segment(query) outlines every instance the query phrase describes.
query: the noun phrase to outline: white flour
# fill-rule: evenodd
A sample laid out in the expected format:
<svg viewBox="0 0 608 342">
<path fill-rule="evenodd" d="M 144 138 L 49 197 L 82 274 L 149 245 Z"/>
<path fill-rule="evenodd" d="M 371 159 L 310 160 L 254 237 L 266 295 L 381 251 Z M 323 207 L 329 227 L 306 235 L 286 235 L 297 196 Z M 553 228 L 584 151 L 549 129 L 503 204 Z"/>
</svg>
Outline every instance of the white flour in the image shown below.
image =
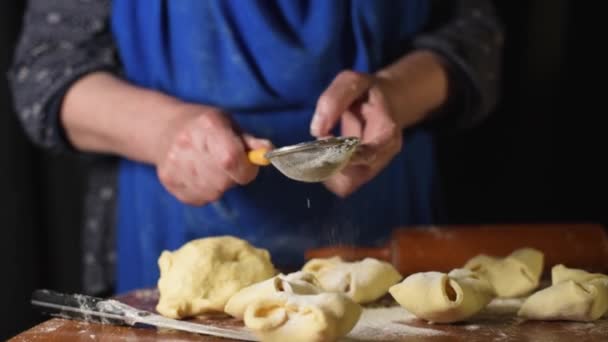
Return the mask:
<svg viewBox="0 0 608 342">
<path fill-rule="evenodd" d="M 365 308 L 361 317 L 358 323 L 348 335 L 346 341 L 360 340 L 375 341 L 383 341 L 381 340 L 392 341 L 401 337 L 426 336 L 433 336 L 446 334 L 444 332 L 430 328 L 424 328 L 407 325 L 407 322 L 416 318 L 413 315 L 401 307 L 391 307 L 389 308 Z"/>
<path fill-rule="evenodd" d="M 45 333 L 47 333 L 52 332 L 56 330 L 60 327 L 64 325 L 65 322 L 62 320 L 52 320 L 48 321 L 41 327 L 40 332 Z"/>
</svg>

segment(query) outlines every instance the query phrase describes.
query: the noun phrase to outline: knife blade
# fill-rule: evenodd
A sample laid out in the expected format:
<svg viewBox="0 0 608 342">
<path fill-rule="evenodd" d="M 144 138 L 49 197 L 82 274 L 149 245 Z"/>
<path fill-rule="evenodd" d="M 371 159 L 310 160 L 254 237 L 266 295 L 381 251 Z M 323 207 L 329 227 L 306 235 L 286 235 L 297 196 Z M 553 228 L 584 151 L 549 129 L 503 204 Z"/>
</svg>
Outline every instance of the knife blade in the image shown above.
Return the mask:
<svg viewBox="0 0 608 342">
<path fill-rule="evenodd" d="M 31 304 L 43 312 L 54 317 L 79 320 L 96 323 L 129 326 L 149 326 L 183 331 L 214 336 L 247 341 L 260 341 L 247 328 L 237 328 L 231 329 L 172 319 L 147 311 L 138 309 L 113 299 L 106 299 L 80 294 L 67 294 L 45 289 L 34 290 L 31 300 Z"/>
</svg>

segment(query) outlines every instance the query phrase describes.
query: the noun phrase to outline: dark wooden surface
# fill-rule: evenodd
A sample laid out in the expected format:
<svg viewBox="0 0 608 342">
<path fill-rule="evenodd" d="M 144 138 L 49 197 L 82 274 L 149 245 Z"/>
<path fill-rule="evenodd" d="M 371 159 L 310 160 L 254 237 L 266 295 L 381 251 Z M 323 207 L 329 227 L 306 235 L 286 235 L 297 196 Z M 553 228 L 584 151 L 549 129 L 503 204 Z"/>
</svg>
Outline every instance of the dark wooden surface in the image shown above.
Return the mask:
<svg viewBox="0 0 608 342">
<path fill-rule="evenodd" d="M 499 300 L 492 303 L 481 313 L 468 321 L 457 324 L 438 324 L 432 325 L 410 316 L 380 325 L 366 333 L 370 341 L 494 341 L 577 341 L 608 341 L 608 319 L 606 318 L 593 322 L 554 322 L 524 321 L 514 316 L 522 300 Z M 206 336 L 183 332 L 107 325 L 60 319 L 51 319 L 12 338 L 10 342 L 31 341 L 200 341 L 232 341 L 227 339 Z M 118 297 L 119 300 L 142 309 L 153 310 L 157 299 L 157 291 L 141 290 Z M 206 323 L 226 327 L 243 325 L 240 321 L 228 318 L 200 318 Z M 395 304 L 386 299 L 382 303 L 378 303 L 370 307 L 385 307 Z M 389 325 L 399 328 L 390 330 Z"/>
</svg>

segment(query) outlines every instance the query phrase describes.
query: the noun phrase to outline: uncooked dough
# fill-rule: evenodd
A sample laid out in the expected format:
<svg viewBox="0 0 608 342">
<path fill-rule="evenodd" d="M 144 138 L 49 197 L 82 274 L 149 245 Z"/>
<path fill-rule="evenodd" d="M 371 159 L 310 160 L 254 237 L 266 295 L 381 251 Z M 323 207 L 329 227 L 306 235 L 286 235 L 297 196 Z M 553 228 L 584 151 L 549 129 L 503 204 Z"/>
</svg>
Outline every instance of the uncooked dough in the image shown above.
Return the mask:
<svg viewBox="0 0 608 342">
<path fill-rule="evenodd" d="M 552 268 L 552 286 L 535 293 L 525 300 L 517 315 L 532 320 L 556 320 L 589 321 L 597 320 L 608 313 L 608 276 L 597 273 L 589 273 L 583 270 L 567 268 L 563 265 L 557 265 Z"/>
<path fill-rule="evenodd" d="M 562 264 L 559 264 L 552 267 L 552 284 L 557 284 L 569 280 L 573 280 L 580 283 L 588 281 L 593 279 L 600 278 L 604 278 L 608 279 L 608 275 L 606 275 L 599 273 L 590 273 L 581 269 L 569 268 Z"/>
<path fill-rule="evenodd" d="M 417 317 L 431 322 L 442 323 L 451 323 L 466 320 L 483 309 L 494 297 L 493 290 L 488 281 L 484 278 L 467 269 L 454 269 L 448 274 L 437 272 L 423 272 L 410 275 L 400 283 L 391 287 L 389 291 L 399 304 Z"/>
<path fill-rule="evenodd" d="M 487 278 L 494 289 L 496 296 L 500 298 L 508 298 L 519 297 L 528 294 L 538 287 L 543 268 L 544 260 L 544 256 L 542 252 L 532 248 L 524 248 L 513 251 L 509 256 L 503 258 L 499 258 L 482 254 L 471 259 L 463 266 Z"/>
<path fill-rule="evenodd" d="M 350 298 L 359 304 L 368 303 L 374 301 L 383 296 L 388 292 L 389 287 L 399 282 L 402 278 L 401 274 L 389 263 L 372 258 L 366 258 L 360 261 L 348 262 L 339 257 L 312 259 L 303 266 L 302 271 L 314 274 L 325 291 L 345 293 Z"/>
<path fill-rule="evenodd" d="M 163 251 L 158 261 L 160 272 L 158 287 L 160 295 L 159 302 L 156 308 L 158 312 L 165 316 L 178 319 L 193 316 L 207 312 L 223 311 L 225 304 L 232 295 L 245 287 L 272 277 L 277 273 L 271 261 L 269 251 L 256 248 L 244 240 L 229 236 L 220 236 L 199 239 L 188 242 L 174 252 Z"/>
<path fill-rule="evenodd" d="M 282 342 L 286 341 L 293 342 L 335 341 L 349 333 L 356 324 L 362 314 L 362 307 L 343 294 L 327 292 L 309 295 L 303 295 L 286 292 L 279 292 L 268 295 L 253 302 L 247 308 L 244 315 L 244 323 L 249 328 L 264 342 Z"/>
<path fill-rule="evenodd" d="M 265 297 L 274 293 L 287 292 L 298 294 L 316 294 L 322 292 L 320 285 L 315 277 L 310 273 L 300 271 L 286 275 L 280 274 L 272 278 L 249 286 L 242 289 L 231 297 L 227 303 L 224 310 L 228 314 L 241 320 L 248 305 L 258 299 Z"/>
</svg>

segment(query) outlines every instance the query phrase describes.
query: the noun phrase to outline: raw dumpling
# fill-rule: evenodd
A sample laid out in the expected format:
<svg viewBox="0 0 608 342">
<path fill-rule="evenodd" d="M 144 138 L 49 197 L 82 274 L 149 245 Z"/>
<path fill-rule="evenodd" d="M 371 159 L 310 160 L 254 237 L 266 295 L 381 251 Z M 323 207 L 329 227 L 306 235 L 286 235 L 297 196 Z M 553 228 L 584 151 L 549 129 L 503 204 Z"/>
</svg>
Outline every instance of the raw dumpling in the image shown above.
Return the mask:
<svg viewBox="0 0 608 342">
<path fill-rule="evenodd" d="M 557 284 L 569 280 L 573 280 L 580 283 L 583 282 L 598 278 L 604 278 L 608 279 L 608 275 L 606 275 L 599 273 L 590 273 L 581 269 L 569 268 L 561 264 L 553 266 L 552 271 L 552 284 Z"/>
<path fill-rule="evenodd" d="M 264 342 L 282 342 L 286 341 L 293 342 L 326 342 L 335 341 L 349 333 L 356 324 L 362 313 L 362 307 L 341 293 L 323 293 L 308 295 L 303 295 L 286 292 L 279 292 L 266 296 L 255 301 L 248 306 L 244 315 L 244 323 L 249 328 Z"/>
<path fill-rule="evenodd" d="M 558 320 L 589 321 L 596 320 L 603 316 L 608 309 L 608 281 L 600 278 L 588 282 L 580 283 L 572 280 L 568 280 L 551 286 L 535 293 L 524 301 L 518 313 L 519 316 L 533 320 Z"/>
<path fill-rule="evenodd" d="M 282 292 L 288 292 L 298 294 L 316 294 L 321 292 L 320 286 L 314 275 L 304 272 L 297 272 L 286 275 L 280 274 L 270 279 L 249 286 L 242 289 L 231 297 L 227 303 L 224 310 L 228 314 L 237 318 L 242 319 L 247 306 L 254 301 L 271 294 Z"/>
<path fill-rule="evenodd" d="M 246 241 L 231 236 L 221 236 L 194 240 L 187 243 L 174 252 L 164 251 L 159 258 L 160 276 L 158 283 L 158 287 L 160 295 L 159 302 L 156 308 L 158 312 L 167 317 L 179 319 L 213 311 L 222 312 L 226 303 L 231 296 L 246 286 L 265 280 L 274 276 L 276 272 L 267 250 L 255 248 Z"/>
<path fill-rule="evenodd" d="M 465 320 L 482 310 L 493 298 L 493 290 L 487 280 L 466 269 L 456 269 L 447 274 L 438 272 L 427 272 L 417 273 L 409 276 L 400 283 L 391 287 L 389 291 L 398 303 L 417 317 L 431 322 L 444 323 L 451 323 Z"/>
<path fill-rule="evenodd" d="M 494 290 L 497 297 L 504 298 L 520 297 L 529 293 L 538 287 L 543 268 L 544 256 L 540 251 L 530 248 L 522 248 L 515 251 L 504 258 L 498 258 L 482 254 L 471 259 L 463 266 L 487 278 Z"/>
<path fill-rule="evenodd" d="M 519 316 L 533 320 L 557 320 L 590 321 L 597 320 L 608 312 L 608 276 L 596 273 L 589 273 L 583 270 L 567 268 L 563 265 L 557 265 L 552 268 L 552 286 L 537 292 L 524 301 L 518 313 Z"/>
<path fill-rule="evenodd" d="M 390 287 L 400 281 L 402 278 L 401 274 L 389 263 L 372 258 L 366 258 L 360 261 L 352 262 L 343 261 L 339 256 L 325 259 L 312 259 L 303 266 L 302 271 L 314 274 L 325 291 L 336 292 L 340 292 L 345 294 L 357 303 L 368 303 L 376 300 L 385 295 Z"/>
</svg>

